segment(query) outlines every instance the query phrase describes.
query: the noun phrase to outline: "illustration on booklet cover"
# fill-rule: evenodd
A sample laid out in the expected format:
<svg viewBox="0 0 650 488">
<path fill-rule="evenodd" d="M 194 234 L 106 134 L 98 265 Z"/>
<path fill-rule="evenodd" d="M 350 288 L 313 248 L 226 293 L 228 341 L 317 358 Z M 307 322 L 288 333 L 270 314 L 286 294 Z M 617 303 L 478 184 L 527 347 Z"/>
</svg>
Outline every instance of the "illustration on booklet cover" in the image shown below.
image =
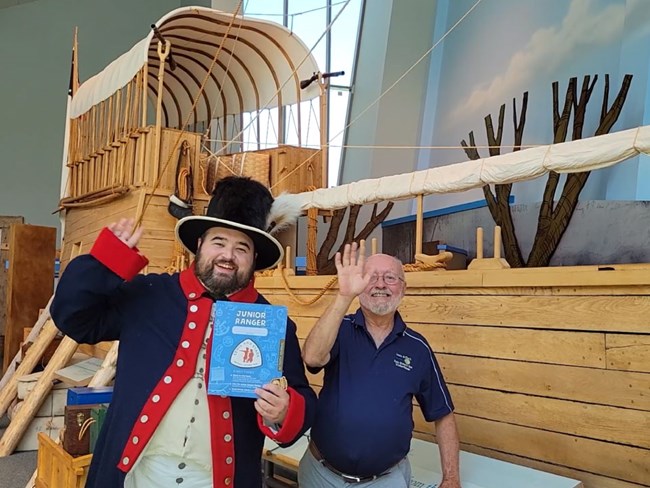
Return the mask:
<svg viewBox="0 0 650 488">
<path fill-rule="evenodd" d="M 210 362 L 209 378 L 207 390 L 209 394 L 256 398 L 255 389 L 282 376 L 282 367 L 288 308 L 281 306 L 221 301 L 217 301 L 213 306 L 213 338 Z"/>
</svg>

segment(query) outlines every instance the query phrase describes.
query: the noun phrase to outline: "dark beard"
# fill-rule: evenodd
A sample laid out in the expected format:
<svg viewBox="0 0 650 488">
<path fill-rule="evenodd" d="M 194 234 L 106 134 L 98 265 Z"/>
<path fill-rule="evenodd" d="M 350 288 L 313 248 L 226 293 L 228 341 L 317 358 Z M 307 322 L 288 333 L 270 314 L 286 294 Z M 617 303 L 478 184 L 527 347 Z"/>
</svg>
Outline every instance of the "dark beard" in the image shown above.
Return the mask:
<svg viewBox="0 0 650 488">
<path fill-rule="evenodd" d="M 234 274 L 230 276 L 225 276 L 215 275 L 213 266 L 217 263 L 227 263 L 235 266 L 231 261 L 215 260 L 208 262 L 202 262 L 199 252 L 197 256 L 196 267 L 196 276 L 207 289 L 214 299 L 219 299 L 238 291 L 246 287 L 252 278 L 254 271 L 253 266 L 247 272 L 238 268 Z"/>
</svg>

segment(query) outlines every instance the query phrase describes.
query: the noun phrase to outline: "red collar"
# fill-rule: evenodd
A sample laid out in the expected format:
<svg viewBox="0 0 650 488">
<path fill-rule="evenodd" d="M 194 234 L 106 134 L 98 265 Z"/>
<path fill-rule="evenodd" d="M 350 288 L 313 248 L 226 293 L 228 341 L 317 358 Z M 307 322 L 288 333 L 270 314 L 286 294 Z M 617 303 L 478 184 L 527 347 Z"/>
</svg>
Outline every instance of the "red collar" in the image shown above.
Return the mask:
<svg viewBox="0 0 650 488">
<path fill-rule="evenodd" d="M 206 293 L 206 289 L 196 276 L 195 271 L 195 263 L 193 262 L 190 267 L 181 272 L 179 278 L 181 287 L 185 296 L 189 302 L 200 299 Z M 246 287 L 228 296 L 229 301 L 252 303 L 256 302 L 259 294 L 254 285 L 254 276 Z"/>
</svg>

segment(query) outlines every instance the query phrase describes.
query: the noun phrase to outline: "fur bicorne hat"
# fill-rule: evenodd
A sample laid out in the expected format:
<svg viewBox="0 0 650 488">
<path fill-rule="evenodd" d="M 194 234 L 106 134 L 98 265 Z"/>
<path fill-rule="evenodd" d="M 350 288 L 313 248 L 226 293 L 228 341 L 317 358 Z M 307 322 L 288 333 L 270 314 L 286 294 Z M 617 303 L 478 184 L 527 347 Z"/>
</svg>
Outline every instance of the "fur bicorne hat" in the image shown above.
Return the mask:
<svg viewBox="0 0 650 488">
<path fill-rule="evenodd" d="M 186 249 L 196 255 L 198 241 L 209 228 L 216 227 L 225 227 L 243 232 L 252 238 L 257 256 L 255 266 L 256 271 L 273 267 L 283 258 L 283 247 L 272 234 L 276 233 L 294 223 L 301 212 L 299 206 L 286 193 L 274 199 L 269 189 L 262 184 L 247 177 L 232 176 L 220 180 L 216 185 L 205 215 L 188 216 L 179 220 L 176 226 L 176 236 Z"/>
</svg>

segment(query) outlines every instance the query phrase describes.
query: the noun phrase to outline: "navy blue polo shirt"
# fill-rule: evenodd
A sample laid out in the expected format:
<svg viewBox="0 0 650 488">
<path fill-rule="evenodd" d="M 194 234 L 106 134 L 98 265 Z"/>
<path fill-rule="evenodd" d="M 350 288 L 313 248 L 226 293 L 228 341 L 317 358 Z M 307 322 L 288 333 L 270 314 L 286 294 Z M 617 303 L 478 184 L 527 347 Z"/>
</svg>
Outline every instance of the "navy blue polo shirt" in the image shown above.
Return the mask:
<svg viewBox="0 0 650 488">
<path fill-rule="evenodd" d="M 434 421 L 453 411 L 453 404 L 434 354 L 424 337 L 406 326 L 399 313 L 395 313 L 395 322 L 392 332 L 378 349 L 366 328 L 363 312 L 359 309 L 355 314 L 346 316 L 341 324 L 337 338 L 332 349 L 330 361 L 325 366 L 324 384 L 319 396 L 316 419 L 311 431 L 311 436 L 322 455 L 331 465 L 344 473 L 363 477 L 382 473 L 400 461 L 409 452 L 413 426 L 413 396 L 417 399 L 426 421 Z"/>
</svg>

